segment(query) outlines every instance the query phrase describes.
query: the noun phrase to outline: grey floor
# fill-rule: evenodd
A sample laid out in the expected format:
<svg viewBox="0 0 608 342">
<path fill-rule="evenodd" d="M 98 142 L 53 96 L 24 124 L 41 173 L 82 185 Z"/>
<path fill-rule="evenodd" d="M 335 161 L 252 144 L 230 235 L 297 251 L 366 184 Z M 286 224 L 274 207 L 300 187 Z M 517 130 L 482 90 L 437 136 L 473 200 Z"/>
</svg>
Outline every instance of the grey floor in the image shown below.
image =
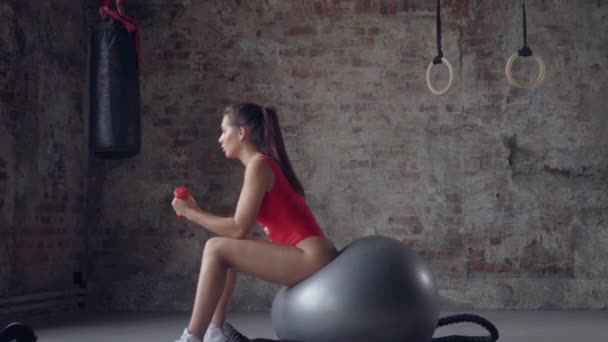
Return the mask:
<svg viewBox="0 0 608 342">
<path fill-rule="evenodd" d="M 189 318 L 188 313 L 132 313 L 94 314 L 90 313 L 51 319 L 43 323 L 39 322 L 32 324 L 40 342 L 74 342 L 79 341 L 119 342 L 123 341 L 138 342 L 173 342 L 181 333 Z M 608 311 L 484 311 L 482 312 L 467 312 L 481 315 L 496 325 L 501 335 L 498 341 L 529 342 L 589 342 L 608 341 Z M 235 314 L 229 314 L 228 321 L 249 338 L 261 337 L 275 338 L 271 325 L 269 314 Z M 486 331 L 470 322 L 439 328 L 433 337 L 437 337 L 452 334 L 485 335 Z M 453 314 L 458 312 L 443 312 L 441 316 Z"/>
</svg>

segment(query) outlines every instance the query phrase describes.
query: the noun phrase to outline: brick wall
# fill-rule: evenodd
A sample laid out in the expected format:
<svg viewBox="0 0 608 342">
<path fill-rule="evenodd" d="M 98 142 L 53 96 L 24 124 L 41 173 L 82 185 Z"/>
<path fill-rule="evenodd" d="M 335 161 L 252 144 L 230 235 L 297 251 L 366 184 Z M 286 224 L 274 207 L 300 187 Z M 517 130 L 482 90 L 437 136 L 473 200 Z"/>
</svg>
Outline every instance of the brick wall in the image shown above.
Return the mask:
<svg viewBox="0 0 608 342">
<path fill-rule="evenodd" d="M 436 53 L 434 1 L 248 1 L 132 0 L 129 8 L 140 24 L 143 50 L 142 96 L 144 139 L 141 156 L 125 161 L 90 161 L 89 170 L 90 281 L 97 307 L 139 310 L 177 309 L 190 310 L 206 232 L 176 219 L 170 207 L 171 191 L 176 184 L 189 184 L 201 205 L 219 214 L 232 212 L 242 179 L 239 163 L 224 160 L 217 146 L 221 107 L 233 101 L 253 100 L 278 107 L 289 153 L 322 226 L 339 247 L 360 236 L 377 233 L 399 238 L 429 260 L 440 282 L 441 292 L 449 305 L 482 309 L 607 308 L 608 256 L 603 247 L 608 242 L 607 121 L 603 104 L 607 94 L 607 28 L 608 5 L 598 1 L 528 1 L 528 40 L 535 53 L 541 54 L 548 67 L 544 85 L 529 92 L 508 86 L 503 71 L 507 58 L 522 45 L 520 5 L 510 1 L 444 1 L 443 52 L 455 68 L 454 86 L 446 96 L 435 97 L 425 88 L 424 71 Z M 277 287 L 244 278 L 237 287 L 234 310 L 267 310 Z M 516 76 L 524 79 L 536 70 L 532 62 L 518 60 Z M 434 78 L 441 86 L 443 67 L 438 65 Z"/>
<path fill-rule="evenodd" d="M 86 39 L 81 5 L 66 0 L 49 2 L 11 1 L 0 3 L 0 119 L 0 214 L 0 297 L 73 288 L 73 272 L 84 272 L 85 229 L 86 153 L 82 93 Z"/>
</svg>

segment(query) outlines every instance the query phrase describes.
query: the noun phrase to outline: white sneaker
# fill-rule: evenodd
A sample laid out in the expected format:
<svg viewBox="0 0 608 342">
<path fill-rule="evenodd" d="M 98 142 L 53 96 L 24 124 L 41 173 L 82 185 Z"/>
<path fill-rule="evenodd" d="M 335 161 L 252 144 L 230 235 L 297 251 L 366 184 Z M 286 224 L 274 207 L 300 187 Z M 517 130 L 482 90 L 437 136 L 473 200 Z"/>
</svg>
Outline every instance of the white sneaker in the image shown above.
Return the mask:
<svg viewBox="0 0 608 342">
<path fill-rule="evenodd" d="M 174 342 L 202 342 L 199 338 L 193 335 L 189 332 L 187 328 L 185 328 L 183 333 L 181 337 L 177 340 Z"/>
<path fill-rule="evenodd" d="M 227 340 L 223 332 L 222 328 L 217 326 L 213 324 L 211 324 L 208 328 L 203 339 L 203 342 L 226 342 Z"/>
</svg>

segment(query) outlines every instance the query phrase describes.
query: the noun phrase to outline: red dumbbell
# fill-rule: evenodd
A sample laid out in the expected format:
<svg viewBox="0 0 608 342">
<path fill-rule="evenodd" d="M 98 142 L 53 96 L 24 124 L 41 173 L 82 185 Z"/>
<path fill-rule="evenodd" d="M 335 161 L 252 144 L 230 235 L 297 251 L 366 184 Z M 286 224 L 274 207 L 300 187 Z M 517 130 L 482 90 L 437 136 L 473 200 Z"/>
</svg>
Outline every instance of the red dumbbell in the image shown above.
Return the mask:
<svg viewBox="0 0 608 342">
<path fill-rule="evenodd" d="M 180 199 L 187 199 L 190 195 L 188 188 L 184 186 L 179 186 L 175 188 L 174 192 L 174 196 Z"/>
<path fill-rule="evenodd" d="M 182 200 L 184 200 L 191 196 L 190 195 L 188 188 L 184 186 L 179 186 L 175 188 L 174 193 L 174 197 L 175 197 Z M 177 214 L 178 217 L 182 217 L 184 215 L 181 215 Z"/>
</svg>

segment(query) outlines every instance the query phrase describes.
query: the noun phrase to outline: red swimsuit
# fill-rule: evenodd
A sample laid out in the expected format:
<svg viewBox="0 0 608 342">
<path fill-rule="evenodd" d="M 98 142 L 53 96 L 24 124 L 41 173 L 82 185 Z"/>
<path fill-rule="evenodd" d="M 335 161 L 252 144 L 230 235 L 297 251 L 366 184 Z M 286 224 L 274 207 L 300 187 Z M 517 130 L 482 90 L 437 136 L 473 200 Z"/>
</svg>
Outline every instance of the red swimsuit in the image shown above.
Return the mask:
<svg viewBox="0 0 608 342">
<path fill-rule="evenodd" d="M 274 183 L 270 191 L 266 192 L 261 205 L 257 218 L 258 222 L 262 224 L 271 241 L 276 243 L 294 246 L 306 238 L 313 236 L 325 237 L 314 215 L 303 197 L 294 191 L 278 164 L 269 156 L 262 155 L 262 159 L 267 160 L 273 171 L 274 177 Z"/>
</svg>

